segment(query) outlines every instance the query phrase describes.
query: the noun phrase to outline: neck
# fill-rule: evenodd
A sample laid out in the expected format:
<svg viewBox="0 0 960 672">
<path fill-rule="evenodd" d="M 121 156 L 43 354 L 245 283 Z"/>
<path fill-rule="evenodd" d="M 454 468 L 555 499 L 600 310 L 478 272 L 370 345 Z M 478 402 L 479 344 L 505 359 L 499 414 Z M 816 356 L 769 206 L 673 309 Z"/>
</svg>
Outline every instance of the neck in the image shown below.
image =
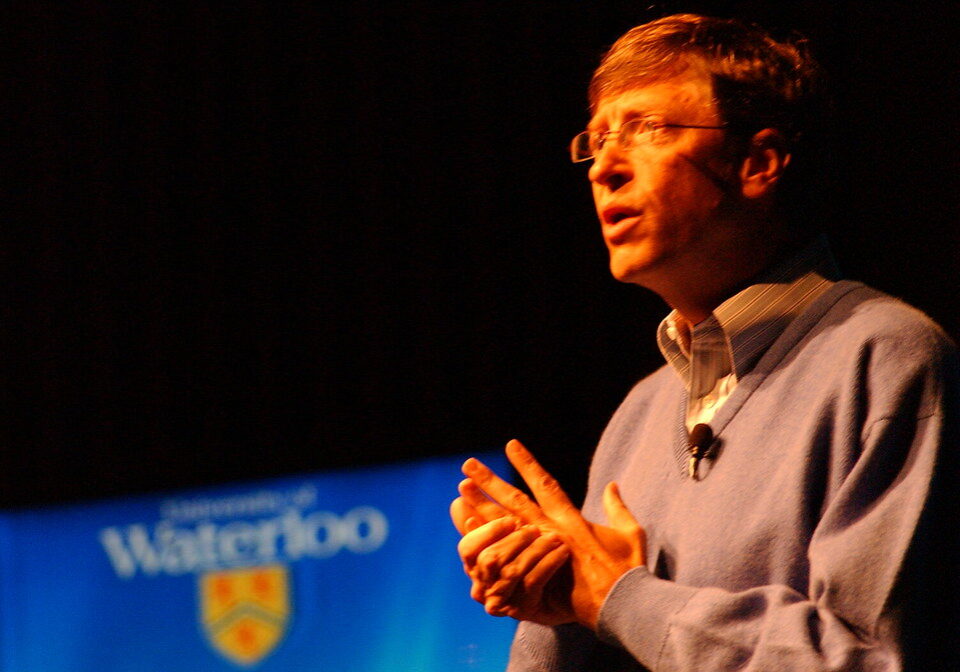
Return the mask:
<svg viewBox="0 0 960 672">
<path fill-rule="evenodd" d="M 695 325 L 709 317 L 715 308 L 750 284 L 753 279 L 780 259 L 796 250 L 803 241 L 801 237 L 783 228 L 773 228 L 783 234 L 758 241 L 734 240 L 728 245 L 714 250 L 709 259 L 693 260 L 691 267 L 672 274 L 659 287 L 649 286 L 686 320 Z"/>
</svg>

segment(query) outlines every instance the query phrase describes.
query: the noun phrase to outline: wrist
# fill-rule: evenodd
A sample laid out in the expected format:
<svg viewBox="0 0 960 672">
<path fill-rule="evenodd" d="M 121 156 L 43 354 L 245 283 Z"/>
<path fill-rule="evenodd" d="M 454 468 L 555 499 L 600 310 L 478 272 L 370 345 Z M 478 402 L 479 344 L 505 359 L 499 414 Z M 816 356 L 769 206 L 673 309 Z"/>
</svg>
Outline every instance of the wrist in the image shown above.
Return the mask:
<svg viewBox="0 0 960 672">
<path fill-rule="evenodd" d="M 614 568 L 605 565 L 602 571 L 594 573 L 587 583 L 588 588 L 580 598 L 575 601 L 575 613 L 577 617 L 577 622 L 584 626 L 596 632 L 602 608 L 608 596 L 620 577 L 628 572 L 633 567 L 625 565 Z"/>
</svg>

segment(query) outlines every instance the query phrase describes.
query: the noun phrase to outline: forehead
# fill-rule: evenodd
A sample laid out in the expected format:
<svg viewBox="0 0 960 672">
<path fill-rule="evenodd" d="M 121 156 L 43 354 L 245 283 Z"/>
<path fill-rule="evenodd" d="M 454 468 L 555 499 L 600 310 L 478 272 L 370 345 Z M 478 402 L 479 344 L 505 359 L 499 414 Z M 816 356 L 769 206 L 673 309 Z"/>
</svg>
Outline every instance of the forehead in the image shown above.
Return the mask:
<svg viewBox="0 0 960 672">
<path fill-rule="evenodd" d="M 714 100 L 712 83 L 708 76 L 689 72 L 685 75 L 631 87 L 621 92 L 609 95 L 601 99 L 590 122 L 590 128 L 614 125 L 630 117 L 651 115 L 660 116 L 677 123 L 696 123 L 719 120 Z"/>
</svg>

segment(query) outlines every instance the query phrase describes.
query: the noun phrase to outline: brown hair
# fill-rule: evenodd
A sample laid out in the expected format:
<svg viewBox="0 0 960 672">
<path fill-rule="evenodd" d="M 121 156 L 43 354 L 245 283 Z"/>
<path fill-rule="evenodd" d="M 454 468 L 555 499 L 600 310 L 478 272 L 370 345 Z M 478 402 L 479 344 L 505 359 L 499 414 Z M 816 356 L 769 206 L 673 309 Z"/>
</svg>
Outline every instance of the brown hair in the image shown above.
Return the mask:
<svg viewBox="0 0 960 672">
<path fill-rule="evenodd" d="M 706 17 L 692 14 L 680 14 L 666 17 L 635 27 L 619 38 L 606 54 L 591 80 L 589 94 L 591 109 L 595 109 L 600 99 L 643 84 L 677 75 L 693 65 L 703 67 L 712 79 L 718 108 L 725 121 L 736 131 L 752 133 L 763 128 L 776 128 L 789 138 L 801 133 L 808 106 L 820 97 L 821 81 L 820 69 L 808 52 L 806 40 L 778 42 L 759 27 L 747 25 L 736 20 Z"/>
<path fill-rule="evenodd" d="M 616 41 L 603 58 L 590 83 L 588 93 L 591 111 L 595 111 L 602 98 L 681 74 L 693 67 L 709 74 L 717 107 L 733 138 L 747 139 L 763 128 L 775 128 L 789 141 L 793 155 L 792 177 L 781 189 L 781 206 L 789 199 L 791 208 L 799 205 L 793 197 L 797 191 L 816 190 L 826 174 L 823 153 L 829 143 L 823 139 L 829 137 L 828 108 L 822 71 L 810 53 L 805 38 L 779 42 L 761 28 L 731 19 L 714 18 L 691 14 L 676 14 L 634 27 Z M 783 187 L 793 193 L 786 199 Z"/>
</svg>

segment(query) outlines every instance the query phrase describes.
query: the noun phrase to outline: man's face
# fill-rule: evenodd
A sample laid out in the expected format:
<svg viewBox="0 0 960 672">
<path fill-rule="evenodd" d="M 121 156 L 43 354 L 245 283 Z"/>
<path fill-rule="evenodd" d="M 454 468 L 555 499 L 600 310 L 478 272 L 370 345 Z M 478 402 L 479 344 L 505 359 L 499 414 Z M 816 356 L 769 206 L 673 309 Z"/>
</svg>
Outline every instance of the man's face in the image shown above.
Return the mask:
<svg viewBox="0 0 960 672">
<path fill-rule="evenodd" d="M 711 251 L 728 235 L 723 224 L 724 187 L 734 175 L 728 162 L 723 160 L 723 129 L 663 128 L 652 134 L 651 142 L 642 141 L 630 149 L 621 148 L 612 133 L 588 170 L 595 204 L 610 257 L 610 270 L 617 280 L 639 284 L 660 292 L 703 271 L 703 261 L 710 259 Z M 601 99 L 587 130 L 596 132 L 617 131 L 623 123 L 639 118 L 670 124 L 717 126 L 722 122 L 712 97 L 712 86 L 707 75 L 689 73 Z"/>
</svg>

